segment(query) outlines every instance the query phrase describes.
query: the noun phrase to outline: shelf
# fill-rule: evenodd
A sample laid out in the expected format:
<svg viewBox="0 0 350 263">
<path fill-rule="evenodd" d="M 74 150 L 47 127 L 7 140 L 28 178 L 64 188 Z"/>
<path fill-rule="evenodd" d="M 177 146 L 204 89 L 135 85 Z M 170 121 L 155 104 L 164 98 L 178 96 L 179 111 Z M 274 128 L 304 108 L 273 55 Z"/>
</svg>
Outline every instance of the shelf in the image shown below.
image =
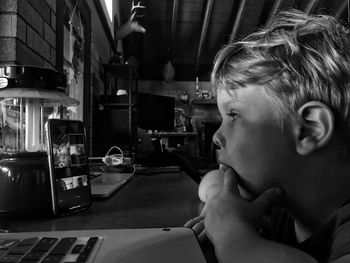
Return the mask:
<svg viewBox="0 0 350 263">
<path fill-rule="evenodd" d="M 103 64 L 104 72 L 104 95 L 100 95 L 99 102 L 104 108 L 100 110 L 101 114 L 102 129 L 105 134 L 108 130 L 108 136 L 101 136 L 103 141 L 100 152 L 103 152 L 103 148 L 107 149 L 112 145 L 117 145 L 122 148 L 126 156 L 131 157 L 133 161 L 135 160 L 137 151 L 137 133 L 136 118 L 137 108 L 136 101 L 138 75 L 135 67 L 127 64 Z M 128 95 L 116 95 L 117 85 L 118 79 L 129 80 L 124 82 L 122 88 L 126 89 Z M 114 81 L 114 90 L 110 90 L 112 81 Z"/>
<path fill-rule="evenodd" d="M 192 102 L 195 105 L 215 105 L 217 104 L 216 99 L 193 99 Z"/>
</svg>

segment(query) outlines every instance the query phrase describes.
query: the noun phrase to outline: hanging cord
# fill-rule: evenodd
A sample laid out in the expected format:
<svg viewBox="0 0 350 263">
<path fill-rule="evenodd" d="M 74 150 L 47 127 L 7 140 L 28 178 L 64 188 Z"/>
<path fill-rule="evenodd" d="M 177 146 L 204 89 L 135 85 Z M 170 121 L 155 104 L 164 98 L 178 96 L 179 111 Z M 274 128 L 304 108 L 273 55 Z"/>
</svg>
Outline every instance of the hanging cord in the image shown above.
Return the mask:
<svg viewBox="0 0 350 263">
<path fill-rule="evenodd" d="M 74 17 L 74 15 L 80 0 L 77 0 L 72 12 L 71 16 L 69 20 L 69 24 L 72 25 L 72 21 Z"/>
</svg>

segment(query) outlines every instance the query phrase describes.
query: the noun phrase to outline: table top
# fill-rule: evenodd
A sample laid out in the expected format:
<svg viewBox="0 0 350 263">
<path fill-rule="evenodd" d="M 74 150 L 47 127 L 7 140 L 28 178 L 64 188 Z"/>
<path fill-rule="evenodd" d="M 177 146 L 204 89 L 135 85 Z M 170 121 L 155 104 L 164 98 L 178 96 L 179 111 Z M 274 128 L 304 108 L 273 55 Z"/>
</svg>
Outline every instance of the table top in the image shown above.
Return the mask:
<svg viewBox="0 0 350 263">
<path fill-rule="evenodd" d="M 199 134 L 196 132 L 157 132 L 150 135 L 153 137 L 185 137 L 192 136 L 196 136 Z"/>
<path fill-rule="evenodd" d="M 180 227 L 190 219 L 198 215 L 203 207 L 203 203 L 198 199 L 198 184 L 184 172 L 161 173 L 150 175 L 142 175 L 136 176 L 122 188 L 109 198 L 105 199 L 94 200 L 91 206 L 88 210 L 83 211 L 63 217 L 56 218 L 52 217 L 40 218 L 5 219 L 0 217 L 0 231 L 23 232 L 74 230 L 109 229 Z M 213 247 L 209 242 L 200 244 L 207 262 L 217 262 Z"/>
<path fill-rule="evenodd" d="M 160 227 L 178 227 L 183 226 L 186 221 L 198 215 L 203 205 L 199 199 L 197 194 L 198 184 L 191 179 L 187 174 L 182 172 L 165 173 L 150 175 L 142 175 L 136 176 L 128 183 L 113 195 L 107 199 L 94 200 L 91 206 L 88 210 L 58 218 L 51 217 L 43 218 L 20 219 L 10 220 L 0 219 L 0 229 L 7 229 L 11 231 L 47 231 L 70 230 L 103 229 L 137 228 Z"/>
</svg>

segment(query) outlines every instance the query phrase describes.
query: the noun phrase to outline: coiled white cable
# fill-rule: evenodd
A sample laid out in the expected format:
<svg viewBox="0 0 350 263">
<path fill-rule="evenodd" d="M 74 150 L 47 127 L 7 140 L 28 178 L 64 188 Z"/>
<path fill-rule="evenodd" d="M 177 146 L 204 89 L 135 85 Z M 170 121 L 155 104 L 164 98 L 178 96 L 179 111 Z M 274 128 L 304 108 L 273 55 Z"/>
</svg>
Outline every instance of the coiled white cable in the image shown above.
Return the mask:
<svg viewBox="0 0 350 263">
<path fill-rule="evenodd" d="M 105 156 L 105 157 L 102 158 L 102 160 L 106 165 L 107 166 L 117 166 L 121 164 L 123 164 L 124 154 L 122 150 L 117 146 L 112 146 L 108 151 Z M 120 154 L 117 154 L 109 155 L 110 151 L 114 149 L 118 149 L 120 152 Z"/>
</svg>

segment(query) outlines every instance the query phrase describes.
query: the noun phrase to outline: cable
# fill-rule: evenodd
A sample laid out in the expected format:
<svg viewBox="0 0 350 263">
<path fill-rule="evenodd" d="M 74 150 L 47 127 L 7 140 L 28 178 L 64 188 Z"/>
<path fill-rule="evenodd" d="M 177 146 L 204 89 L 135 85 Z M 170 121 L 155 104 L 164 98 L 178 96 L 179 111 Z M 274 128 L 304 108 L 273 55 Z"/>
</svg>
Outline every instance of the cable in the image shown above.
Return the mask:
<svg viewBox="0 0 350 263">
<path fill-rule="evenodd" d="M 102 158 L 102 163 L 103 161 L 106 165 L 107 166 L 116 166 L 122 164 L 123 164 L 124 155 L 122 149 L 117 146 L 112 146 L 108 151 L 105 156 L 105 157 Z M 117 154 L 109 155 L 110 151 L 114 149 L 118 149 L 120 152 L 120 154 Z"/>
<path fill-rule="evenodd" d="M 114 146 L 110 148 L 104 157 L 88 157 L 88 160 L 91 161 L 96 160 L 100 160 L 108 166 L 114 166 L 122 164 L 126 161 L 124 157 L 124 155 L 122 151 L 119 147 L 115 146 Z M 114 150 L 114 148 L 118 149 L 120 152 L 120 154 L 118 154 L 108 155 L 113 148 Z"/>
</svg>

